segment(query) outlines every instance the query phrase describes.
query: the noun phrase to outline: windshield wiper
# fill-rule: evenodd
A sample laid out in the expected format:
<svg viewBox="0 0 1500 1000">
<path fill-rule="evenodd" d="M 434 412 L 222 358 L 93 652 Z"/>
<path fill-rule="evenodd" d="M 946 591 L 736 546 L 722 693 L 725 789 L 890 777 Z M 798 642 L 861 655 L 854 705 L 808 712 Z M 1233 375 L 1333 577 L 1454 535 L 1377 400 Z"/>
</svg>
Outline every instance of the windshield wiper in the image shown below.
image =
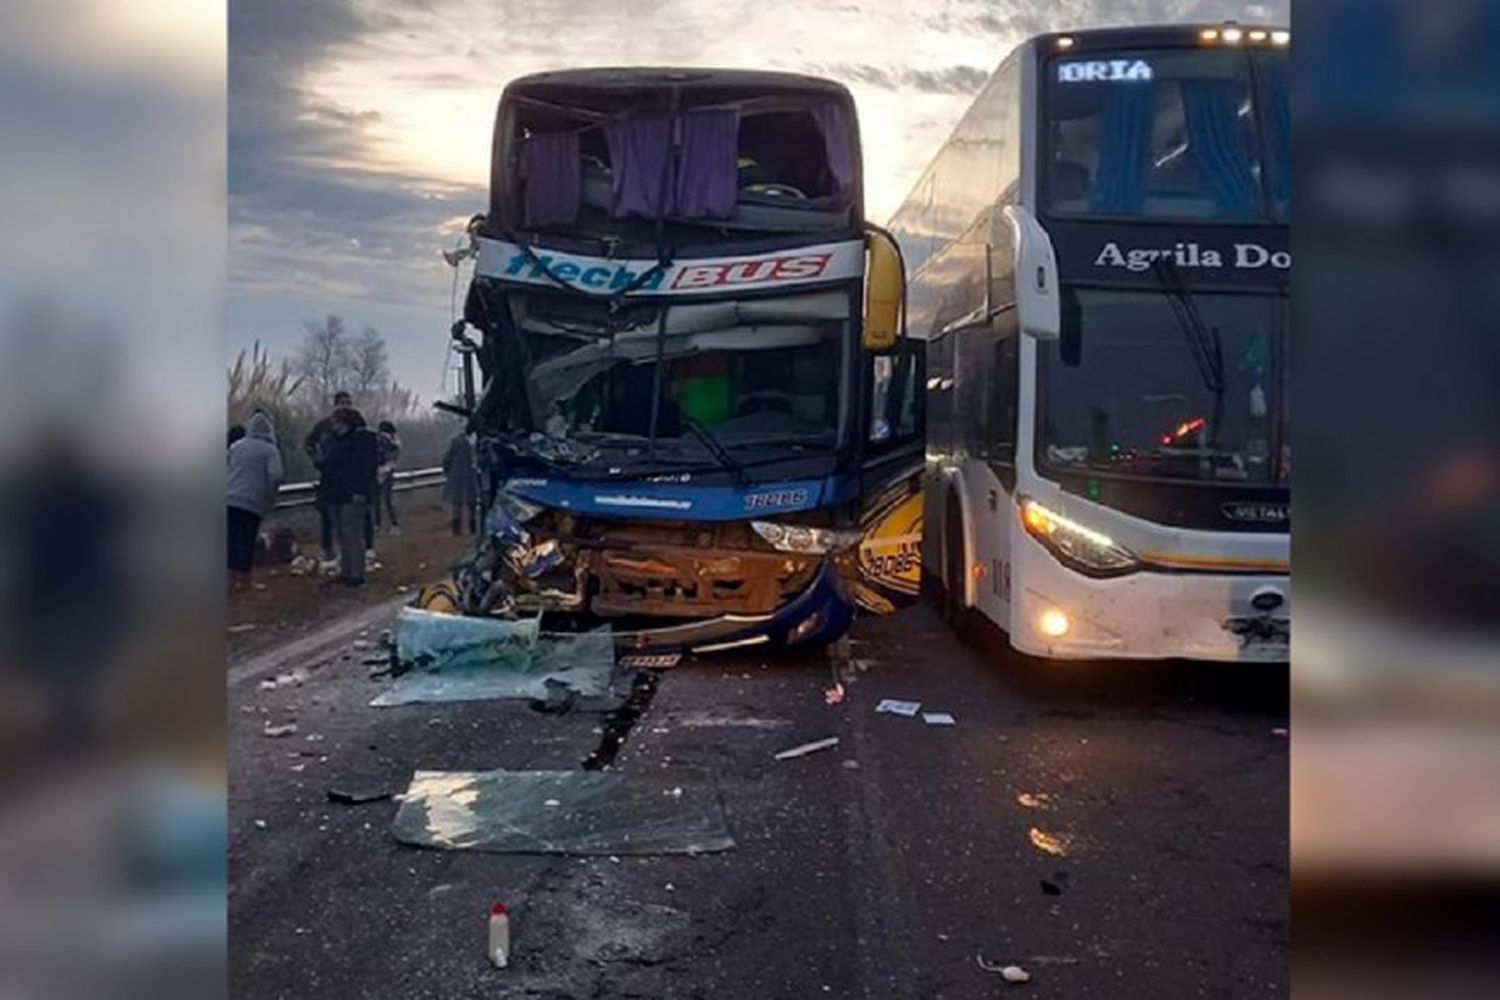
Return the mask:
<svg viewBox="0 0 1500 1000">
<path fill-rule="evenodd" d="M 685 414 L 681 414 L 680 418 L 682 425 L 689 429 L 719 462 L 726 469 L 732 472 L 738 485 L 744 485 L 748 478 L 744 467 L 732 457 L 729 451 L 709 429 L 698 420 Z"/>
<path fill-rule="evenodd" d="M 1175 262 L 1168 257 L 1157 257 L 1153 264 L 1166 295 L 1188 344 L 1206 388 L 1220 396 L 1224 393 L 1225 387 L 1221 344 L 1217 329 L 1210 330 L 1204 322 Z"/>
</svg>

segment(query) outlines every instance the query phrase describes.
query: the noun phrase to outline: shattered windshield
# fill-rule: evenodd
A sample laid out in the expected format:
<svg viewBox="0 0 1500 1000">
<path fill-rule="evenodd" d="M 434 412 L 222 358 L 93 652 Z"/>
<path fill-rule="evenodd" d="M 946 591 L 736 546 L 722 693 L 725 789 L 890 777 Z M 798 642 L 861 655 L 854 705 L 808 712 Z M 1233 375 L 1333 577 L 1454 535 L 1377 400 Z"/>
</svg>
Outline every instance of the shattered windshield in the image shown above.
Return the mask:
<svg viewBox="0 0 1500 1000">
<path fill-rule="evenodd" d="M 1186 323 L 1163 291 L 1071 290 L 1062 339 L 1045 345 L 1039 360 L 1042 402 L 1038 452 L 1040 464 L 1054 469 L 1206 481 L 1275 484 L 1290 482 L 1290 456 L 1284 335 L 1286 299 L 1261 295 L 1191 294 L 1202 329 Z"/>
<path fill-rule="evenodd" d="M 604 328 L 577 315 L 565 317 L 552 310 L 569 308 L 575 303 L 539 295 L 512 295 L 512 312 L 531 363 L 525 381 L 533 427 L 540 429 L 542 450 L 580 463 L 638 455 L 653 444 L 659 456 L 726 466 L 725 452 L 749 458 L 757 447 L 825 452 L 837 446 L 845 354 L 848 342 L 849 296 L 836 291 L 769 299 L 640 308 Z M 661 359 L 659 403 L 653 415 L 658 355 Z"/>
</svg>

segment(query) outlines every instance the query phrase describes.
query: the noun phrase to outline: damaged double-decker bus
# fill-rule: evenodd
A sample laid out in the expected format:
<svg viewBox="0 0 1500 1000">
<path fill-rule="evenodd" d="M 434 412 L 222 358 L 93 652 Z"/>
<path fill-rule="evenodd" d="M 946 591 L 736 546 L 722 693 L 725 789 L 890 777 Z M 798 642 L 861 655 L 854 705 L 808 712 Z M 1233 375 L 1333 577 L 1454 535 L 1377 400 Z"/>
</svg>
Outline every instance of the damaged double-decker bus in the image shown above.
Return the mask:
<svg viewBox="0 0 1500 1000">
<path fill-rule="evenodd" d="M 844 634 L 857 608 L 884 613 L 914 601 L 918 592 L 925 359 L 902 334 L 904 274 L 894 239 L 863 222 L 859 144 L 853 99 L 839 84 L 804 76 L 750 71 L 603 69 L 538 74 L 514 80 L 501 96 L 494 135 L 490 211 L 470 224 L 475 272 L 454 337 L 471 368 L 469 422 L 486 488 L 482 537 L 453 580 L 458 610 L 471 615 L 541 615 L 547 628 L 611 628 L 621 647 L 670 655 L 758 645 L 822 646 Z"/>
</svg>

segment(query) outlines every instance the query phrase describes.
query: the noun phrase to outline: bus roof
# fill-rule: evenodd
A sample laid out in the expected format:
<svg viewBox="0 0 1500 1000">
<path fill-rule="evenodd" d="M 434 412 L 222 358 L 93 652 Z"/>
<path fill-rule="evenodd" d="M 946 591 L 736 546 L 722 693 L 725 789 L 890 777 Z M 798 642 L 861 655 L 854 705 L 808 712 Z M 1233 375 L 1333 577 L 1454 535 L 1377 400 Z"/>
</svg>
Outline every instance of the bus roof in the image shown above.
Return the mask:
<svg viewBox="0 0 1500 1000">
<path fill-rule="evenodd" d="M 1066 37 L 1073 40 L 1068 52 L 1079 52 L 1159 47 L 1196 46 L 1203 45 L 1202 32 L 1210 29 L 1222 32 L 1225 28 L 1238 28 L 1242 31 L 1285 31 L 1286 27 L 1280 24 L 1201 21 L 1188 23 L 1128 26 L 1070 31 L 1058 31 L 1034 36 L 1022 44 L 1055 49 L 1057 39 Z"/>
<path fill-rule="evenodd" d="M 520 98 L 567 105 L 619 106 L 676 88 L 692 103 L 769 96 L 833 98 L 842 102 L 853 102 L 847 88 L 831 80 L 798 74 L 752 70 L 657 67 L 623 68 L 616 67 L 567 70 L 538 73 L 514 79 L 505 89 L 502 100 Z"/>
</svg>

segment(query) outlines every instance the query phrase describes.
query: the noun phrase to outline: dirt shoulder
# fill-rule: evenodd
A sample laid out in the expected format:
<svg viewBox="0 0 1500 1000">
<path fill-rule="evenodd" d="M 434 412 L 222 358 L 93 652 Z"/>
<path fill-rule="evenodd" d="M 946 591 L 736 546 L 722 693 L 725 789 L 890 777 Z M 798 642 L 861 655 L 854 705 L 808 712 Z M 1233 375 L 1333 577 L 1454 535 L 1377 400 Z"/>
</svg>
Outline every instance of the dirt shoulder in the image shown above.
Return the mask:
<svg viewBox="0 0 1500 1000">
<path fill-rule="evenodd" d="M 256 566 L 252 589 L 228 594 L 228 659 L 233 662 L 364 607 L 384 603 L 443 577 L 451 565 L 467 551 L 470 538 L 455 538 L 450 532 L 447 509 L 435 490 L 398 495 L 398 514 L 401 518 L 401 534 L 378 533 L 374 543 L 379 566 L 370 571 L 366 587 L 352 588 L 317 575 L 294 576 L 287 566 Z M 319 531 L 317 516 L 309 507 L 273 514 L 265 529 L 290 527 L 296 534 L 301 552 L 318 557 Z"/>
</svg>

